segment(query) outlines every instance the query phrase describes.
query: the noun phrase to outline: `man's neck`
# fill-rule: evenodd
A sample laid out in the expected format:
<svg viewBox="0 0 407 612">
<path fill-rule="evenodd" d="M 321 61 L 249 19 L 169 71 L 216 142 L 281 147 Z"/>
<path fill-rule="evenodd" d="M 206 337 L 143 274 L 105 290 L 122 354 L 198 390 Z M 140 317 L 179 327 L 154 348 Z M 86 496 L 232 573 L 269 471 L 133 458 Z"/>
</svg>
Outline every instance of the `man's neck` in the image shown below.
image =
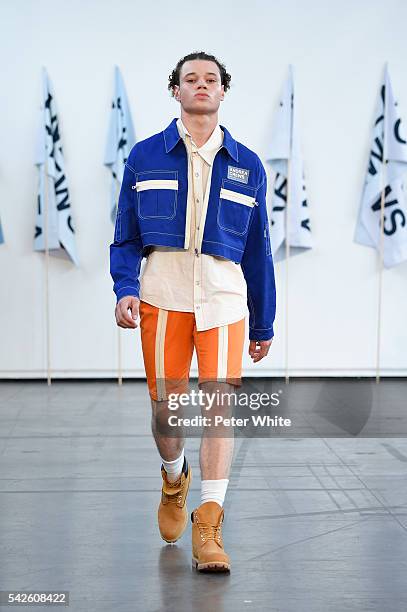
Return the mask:
<svg viewBox="0 0 407 612">
<path fill-rule="evenodd" d="M 218 122 L 218 113 L 205 115 L 191 114 L 186 113 L 184 110 L 181 110 L 181 121 L 191 135 L 193 140 L 198 148 L 204 145 L 210 137 L 214 130 Z"/>
</svg>

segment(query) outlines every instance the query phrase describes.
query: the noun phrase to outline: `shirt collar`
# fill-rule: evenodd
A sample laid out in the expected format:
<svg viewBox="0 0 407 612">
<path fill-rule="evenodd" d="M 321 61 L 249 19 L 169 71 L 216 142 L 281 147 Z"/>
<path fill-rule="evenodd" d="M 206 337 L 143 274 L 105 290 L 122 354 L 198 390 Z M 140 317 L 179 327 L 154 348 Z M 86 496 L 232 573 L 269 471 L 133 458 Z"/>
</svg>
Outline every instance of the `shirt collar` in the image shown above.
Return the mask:
<svg viewBox="0 0 407 612">
<path fill-rule="evenodd" d="M 177 127 L 177 118 L 174 118 L 168 126 L 162 131 L 163 135 L 166 153 L 169 153 L 176 145 L 182 139 Z M 238 152 L 237 141 L 235 141 L 229 132 L 223 125 L 219 124 L 219 128 L 223 131 L 223 143 L 222 148 L 226 149 L 231 157 L 237 162 L 239 161 L 238 156 Z"/>
<path fill-rule="evenodd" d="M 177 119 L 177 127 L 180 134 L 185 142 L 187 136 L 189 137 L 192 148 L 193 151 L 197 151 L 204 160 L 210 165 L 212 165 L 215 153 L 222 147 L 223 139 L 223 133 L 218 122 L 209 138 L 200 148 L 195 144 L 190 133 L 180 118 Z"/>
</svg>

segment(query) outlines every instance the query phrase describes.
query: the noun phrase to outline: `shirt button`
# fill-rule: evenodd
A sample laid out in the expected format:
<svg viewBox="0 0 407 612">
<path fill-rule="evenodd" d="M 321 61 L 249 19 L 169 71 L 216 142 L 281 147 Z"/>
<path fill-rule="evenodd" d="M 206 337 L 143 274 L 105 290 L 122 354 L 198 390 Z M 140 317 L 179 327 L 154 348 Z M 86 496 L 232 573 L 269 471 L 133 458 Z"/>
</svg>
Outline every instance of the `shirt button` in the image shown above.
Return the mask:
<svg viewBox="0 0 407 612">
<path fill-rule="evenodd" d="M 198 305 L 197 304 L 196 309 L 200 309 L 200 306 Z"/>
<path fill-rule="evenodd" d="M 196 281 L 196 285 L 199 285 L 200 283 L 200 281 Z"/>
<path fill-rule="evenodd" d="M 196 203 L 199 203 L 199 198 L 196 198 Z"/>
<path fill-rule="evenodd" d="M 195 172 L 195 177 L 199 177 L 199 173 L 197 172 Z"/>
</svg>

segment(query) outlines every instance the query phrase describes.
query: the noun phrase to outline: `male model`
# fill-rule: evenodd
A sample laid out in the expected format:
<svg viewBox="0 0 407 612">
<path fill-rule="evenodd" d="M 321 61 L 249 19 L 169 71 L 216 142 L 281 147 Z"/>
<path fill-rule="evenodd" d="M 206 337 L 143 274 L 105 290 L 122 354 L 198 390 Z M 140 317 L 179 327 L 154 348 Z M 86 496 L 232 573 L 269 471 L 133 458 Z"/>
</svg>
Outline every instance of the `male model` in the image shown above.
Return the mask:
<svg viewBox="0 0 407 612">
<path fill-rule="evenodd" d="M 176 542 L 181 536 L 189 523 L 186 500 L 191 479 L 191 469 L 184 455 L 184 437 L 165 435 L 162 428 L 171 414 L 168 405 L 169 394 L 187 391 L 191 359 L 195 346 L 199 372 L 199 389 L 212 394 L 215 389 L 231 393 L 240 385 L 246 313 L 249 308 L 249 353 L 255 363 L 267 355 L 272 341 L 275 312 L 275 284 L 266 205 L 266 173 L 258 156 L 233 138 L 227 129 L 218 123 L 218 110 L 231 79 L 224 66 L 212 55 L 197 51 L 182 58 L 170 76 L 168 88 L 181 106 L 181 115 L 160 132 L 136 144 L 127 158 L 117 213 L 114 240 L 110 247 L 111 270 L 117 302 L 115 314 L 118 327 L 135 328 L 139 314 L 143 356 L 152 408 L 152 430 L 161 459 L 162 491 L 158 512 L 158 523 L 161 536 L 166 542 Z M 230 559 L 224 549 L 221 530 L 224 513 L 223 507 L 233 453 L 234 436 L 221 437 L 203 434 L 200 447 L 201 505 L 191 513 L 193 565 L 199 570 L 230 571 Z M 140 267 L 143 256 L 147 259 L 140 279 Z"/>
</svg>

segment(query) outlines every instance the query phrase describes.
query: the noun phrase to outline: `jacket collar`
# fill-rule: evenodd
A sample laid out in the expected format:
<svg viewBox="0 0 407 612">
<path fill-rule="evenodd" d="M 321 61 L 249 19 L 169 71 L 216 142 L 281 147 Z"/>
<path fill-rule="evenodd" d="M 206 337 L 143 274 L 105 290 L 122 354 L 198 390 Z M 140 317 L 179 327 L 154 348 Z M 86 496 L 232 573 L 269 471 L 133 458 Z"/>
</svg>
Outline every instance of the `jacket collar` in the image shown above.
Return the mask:
<svg viewBox="0 0 407 612">
<path fill-rule="evenodd" d="M 169 153 L 176 145 L 181 138 L 176 123 L 178 118 L 174 118 L 168 126 L 163 130 L 163 134 L 165 146 L 166 153 Z M 237 142 L 233 138 L 229 132 L 223 125 L 219 124 L 224 133 L 223 143 L 222 147 L 226 148 L 230 156 L 238 163 L 238 153 Z"/>
</svg>

